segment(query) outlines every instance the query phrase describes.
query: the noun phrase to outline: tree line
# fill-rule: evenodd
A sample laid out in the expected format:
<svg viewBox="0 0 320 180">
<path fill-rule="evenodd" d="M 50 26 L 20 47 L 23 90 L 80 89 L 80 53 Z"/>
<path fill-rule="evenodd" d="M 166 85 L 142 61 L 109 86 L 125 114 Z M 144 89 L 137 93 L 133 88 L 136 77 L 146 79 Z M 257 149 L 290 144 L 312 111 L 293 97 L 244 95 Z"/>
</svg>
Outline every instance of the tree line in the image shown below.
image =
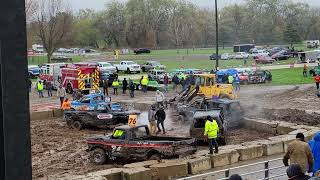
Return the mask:
<svg viewBox="0 0 320 180">
<path fill-rule="evenodd" d="M 206 8 L 200 7 L 185 0 L 129 0 L 124 3 L 113 1 L 105 6 L 104 10 L 96 11 L 89 9 L 82 10 L 73 14 L 61 0 L 41 0 L 37 3 L 37 7 L 32 14 L 33 18 L 27 18 L 29 22 L 27 26 L 29 38 L 29 44 L 36 42 L 47 44 L 46 50 L 53 47 L 72 46 L 87 46 L 99 48 L 140 47 L 147 47 L 156 49 L 163 48 L 206 47 L 214 45 L 216 39 L 215 16 L 214 7 Z M 232 45 L 238 43 L 272 44 L 281 43 L 295 43 L 310 39 L 320 39 L 320 8 L 311 6 L 305 3 L 297 2 L 290 0 L 247 0 L 242 4 L 236 4 L 227 6 L 219 10 L 219 41 L 221 45 L 226 44 Z"/>
</svg>

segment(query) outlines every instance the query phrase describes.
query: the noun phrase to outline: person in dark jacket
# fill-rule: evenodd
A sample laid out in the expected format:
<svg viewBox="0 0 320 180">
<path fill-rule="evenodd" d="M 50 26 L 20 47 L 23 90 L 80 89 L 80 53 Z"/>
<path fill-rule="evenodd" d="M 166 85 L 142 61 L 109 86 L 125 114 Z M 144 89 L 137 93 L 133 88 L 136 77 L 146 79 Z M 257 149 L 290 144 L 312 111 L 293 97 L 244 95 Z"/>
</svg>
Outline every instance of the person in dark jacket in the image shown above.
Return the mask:
<svg viewBox="0 0 320 180">
<path fill-rule="evenodd" d="M 103 92 L 105 96 L 108 96 L 109 95 L 108 92 L 109 81 L 108 80 L 104 80 L 103 83 Z"/>
<path fill-rule="evenodd" d="M 28 80 L 29 88 L 29 92 L 31 92 L 32 87 L 32 83 L 31 79 Z"/>
<path fill-rule="evenodd" d="M 289 179 L 292 180 L 307 180 L 311 177 L 304 174 L 306 173 L 303 173 L 303 171 L 301 167 L 297 164 L 291 164 L 288 168 L 286 172 Z"/>
<path fill-rule="evenodd" d="M 46 88 L 48 92 L 48 97 L 52 97 L 52 88 L 53 90 L 52 83 L 49 81 L 47 81 L 46 84 Z"/>
<path fill-rule="evenodd" d="M 135 86 L 133 82 L 131 82 L 133 81 L 129 79 L 129 83 L 130 97 L 133 98 L 134 98 L 134 94 Z"/>
<path fill-rule="evenodd" d="M 126 79 L 125 77 L 122 83 L 123 89 L 123 94 L 126 94 L 126 91 L 128 87 L 128 83 Z"/>
<path fill-rule="evenodd" d="M 157 111 L 155 115 L 155 117 L 157 121 L 157 125 L 158 129 L 157 134 L 161 132 L 161 129 L 159 125 L 161 124 L 163 133 L 164 135 L 166 132 L 165 133 L 164 122 L 166 118 L 166 114 L 163 107 L 162 107 L 158 110 Z"/>
<path fill-rule="evenodd" d="M 177 91 L 177 87 L 179 83 L 179 79 L 177 75 L 175 74 L 172 79 L 173 85 L 173 91 L 174 89 L 176 93 Z"/>
</svg>

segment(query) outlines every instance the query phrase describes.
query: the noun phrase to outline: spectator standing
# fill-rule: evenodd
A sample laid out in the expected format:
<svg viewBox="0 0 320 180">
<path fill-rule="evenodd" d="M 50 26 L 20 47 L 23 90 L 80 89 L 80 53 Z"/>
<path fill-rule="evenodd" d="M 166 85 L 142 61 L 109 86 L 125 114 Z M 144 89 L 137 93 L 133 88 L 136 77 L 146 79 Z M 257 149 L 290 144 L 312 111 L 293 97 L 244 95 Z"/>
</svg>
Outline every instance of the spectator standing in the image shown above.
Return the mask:
<svg viewBox="0 0 320 180">
<path fill-rule="evenodd" d="M 180 86 L 181 84 L 182 91 L 184 91 L 184 88 L 186 83 L 184 77 L 182 77 L 180 81 Z"/>
<path fill-rule="evenodd" d="M 169 78 L 167 74 L 168 73 L 165 73 L 163 82 L 164 84 L 164 90 L 166 94 L 168 92 Z"/>
<path fill-rule="evenodd" d="M 161 108 L 158 109 L 155 115 L 155 117 L 157 121 L 157 125 L 158 129 L 157 134 L 160 133 L 161 133 L 161 129 L 159 125 L 161 124 L 163 133 L 164 135 L 166 132 L 165 133 L 164 122 L 166 118 L 166 114 L 164 110 L 165 109 L 161 107 Z"/>
<path fill-rule="evenodd" d="M 238 75 L 236 75 L 234 79 L 234 86 L 236 91 L 240 91 L 240 79 Z"/>
<path fill-rule="evenodd" d="M 44 97 L 43 94 L 44 85 L 43 85 L 42 81 L 38 81 L 37 85 L 37 89 L 39 96 L 39 98 L 43 98 Z"/>
<path fill-rule="evenodd" d="M 103 81 L 103 90 L 104 96 L 108 96 L 109 94 L 108 93 L 108 89 L 109 83 L 108 79 L 104 80 Z"/>
<path fill-rule="evenodd" d="M 299 165 L 300 164 L 291 164 L 288 168 L 286 172 L 289 179 L 290 180 L 307 180 L 311 177 L 306 175 L 305 174 L 302 169 Z"/>
<path fill-rule="evenodd" d="M 64 103 L 64 99 L 66 96 L 66 92 L 65 88 L 61 85 L 60 85 L 57 91 L 57 97 L 59 97 L 60 101 L 60 105 L 62 108 L 63 101 Z"/>
<path fill-rule="evenodd" d="M 163 93 L 161 91 L 157 90 L 156 93 L 156 97 L 155 95 L 157 106 L 158 108 L 163 107 L 164 107 L 164 103 L 165 97 Z"/>
<path fill-rule="evenodd" d="M 154 106 L 155 105 L 152 105 L 149 110 L 148 113 L 148 117 L 150 129 L 150 133 L 153 135 L 155 135 L 157 130 L 156 117 L 155 119 L 156 110 Z"/>
<path fill-rule="evenodd" d="M 319 171 L 320 169 L 320 133 L 319 131 L 309 143 L 310 148 L 314 158 L 313 175 L 315 176 L 317 171 Z"/>
<path fill-rule="evenodd" d="M 296 140 L 295 140 L 288 145 L 287 151 L 283 159 L 283 162 L 285 166 L 289 166 L 288 161 L 290 158 L 290 164 L 298 164 L 301 168 L 303 173 L 308 172 L 312 172 L 313 165 L 314 161 L 312 153 L 308 143 L 304 142 L 304 136 L 302 133 L 298 133 L 296 136 Z"/>
<path fill-rule="evenodd" d="M 146 76 L 142 76 L 142 78 L 141 82 L 142 88 L 144 93 L 147 93 L 147 86 L 149 82 L 148 78 Z"/>
<path fill-rule="evenodd" d="M 229 75 L 228 78 L 228 82 L 229 84 L 233 84 L 234 80 L 233 76 L 231 75 Z"/>
<path fill-rule="evenodd" d="M 307 77 L 307 73 L 308 67 L 306 63 L 304 63 L 303 72 L 303 76 L 306 77 Z"/>
<path fill-rule="evenodd" d="M 130 97 L 133 98 L 134 98 L 134 94 L 135 86 L 131 79 L 129 81 Z"/>
<path fill-rule="evenodd" d="M 123 94 L 126 94 L 126 91 L 128 87 L 128 83 L 126 79 L 125 77 L 122 83 L 123 89 Z"/>
<path fill-rule="evenodd" d="M 113 83 L 112 81 L 112 86 L 114 90 L 114 94 L 113 92 L 114 95 L 118 95 L 118 88 L 120 84 L 119 83 L 118 79 L 114 79 Z"/>
<path fill-rule="evenodd" d="M 48 97 L 52 97 L 52 87 L 53 89 L 52 84 L 50 81 L 47 81 L 46 84 L 46 88 L 48 92 Z"/>
<path fill-rule="evenodd" d="M 209 154 L 213 154 L 213 145 L 215 148 L 215 153 L 218 153 L 218 144 L 216 140 L 218 136 L 219 128 L 218 123 L 213 119 L 209 116 L 208 116 L 206 121 L 205 126 L 204 136 L 207 137 L 208 141 L 209 149 Z"/>
<path fill-rule="evenodd" d="M 177 75 L 178 74 L 175 74 L 172 79 L 173 85 L 173 89 L 176 93 L 177 91 L 177 87 L 179 84 L 179 79 Z"/>
<path fill-rule="evenodd" d="M 318 73 L 314 78 L 314 82 L 315 80 L 317 90 L 319 90 L 320 76 Z"/>
</svg>

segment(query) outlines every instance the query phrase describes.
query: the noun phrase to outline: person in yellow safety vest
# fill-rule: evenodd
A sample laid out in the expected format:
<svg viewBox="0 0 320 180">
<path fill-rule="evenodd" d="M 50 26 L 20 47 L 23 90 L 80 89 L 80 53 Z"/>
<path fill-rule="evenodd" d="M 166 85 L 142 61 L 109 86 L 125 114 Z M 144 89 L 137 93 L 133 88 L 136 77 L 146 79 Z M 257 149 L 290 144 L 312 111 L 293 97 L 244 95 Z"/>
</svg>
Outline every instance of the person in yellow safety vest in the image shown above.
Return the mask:
<svg viewBox="0 0 320 180">
<path fill-rule="evenodd" d="M 43 98 L 44 97 L 43 94 L 44 85 L 43 85 L 42 81 L 39 81 L 37 84 L 37 90 L 39 94 L 39 98 Z"/>
<path fill-rule="evenodd" d="M 215 148 L 215 153 L 218 153 L 218 147 L 217 140 L 216 140 L 218 136 L 219 128 L 218 123 L 213 119 L 209 116 L 208 116 L 206 121 L 205 126 L 204 136 L 206 136 L 208 140 L 209 150 L 209 154 L 213 154 L 213 145 Z"/>
<path fill-rule="evenodd" d="M 125 131 L 123 130 L 116 130 L 114 131 L 112 136 L 114 137 L 112 138 L 119 139 L 125 139 Z"/>
<path fill-rule="evenodd" d="M 118 95 L 118 88 L 120 84 L 119 83 L 118 79 L 114 79 L 113 83 L 112 81 L 112 86 L 114 90 L 114 94 L 113 92 L 114 95 Z"/>
<path fill-rule="evenodd" d="M 148 78 L 145 76 L 144 75 L 141 81 L 142 88 L 144 93 L 148 92 L 147 91 L 147 86 L 149 82 Z"/>
</svg>

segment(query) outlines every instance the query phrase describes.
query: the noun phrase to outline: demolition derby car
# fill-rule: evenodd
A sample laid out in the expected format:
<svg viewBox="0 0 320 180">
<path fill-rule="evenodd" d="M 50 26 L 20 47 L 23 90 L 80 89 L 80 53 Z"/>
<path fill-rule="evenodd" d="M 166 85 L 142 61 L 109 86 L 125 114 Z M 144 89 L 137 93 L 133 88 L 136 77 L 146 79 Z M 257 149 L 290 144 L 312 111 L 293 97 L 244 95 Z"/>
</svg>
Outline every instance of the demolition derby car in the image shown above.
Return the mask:
<svg viewBox="0 0 320 180">
<path fill-rule="evenodd" d="M 193 138 L 184 138 L 172 137 L 164 136 L 166 137 L 154 136 L 150 135 L 150 132 L 148 126 L 144 125 L 132 127 L 126 125 L 115 128 L 113 132 L 117 132 L 121 132 L 121 137 L 115 137 L 115 133 L 113 135 L 105 136 L 98 136 L 92 137 L 87 139 L 88 148 L 87 151 L 91 153 L 91 160 L 96 164 L 101 165 L 111 160 L 115 161 L 116 160 L 131 161 L 158 160 L 162 158 L 172 158 L 189 155 L 195 153 L 197 150 L 196 140 Z"/>
<path fill-rule="evenodd" d="M 95 94 L 91 94 L 83 96 L 80 100 L 76 100 L 71 102 L 71 110 L 104 110 L 107 108 L 105 107 L 109 107 L 114 111 L 119 111 L 123 110 L 123 109 L 120 104 L 116 103 L 112 103 L 110 102 L 110 98 L 106 98 L 103 94 L 97 93 L 93 93 Z"/>
<path fill-rule="evenodd" d="M 96 127 L 104 129 L 113 129 L 114 127 L 128 123 L 129 114 L 130 115 L 139 115 L 141 111 L 131 110 L 123 110 L 123 108 L 112 108 L 110 103 L 105 108 L 104 110 L 92 110 L 94 111 L 86 110 L 75 110 L 65 111 L 64 114 L 64 119 L 66 122 L 68 127 L 80 130 L 85 127 Z"/>
</svg>

